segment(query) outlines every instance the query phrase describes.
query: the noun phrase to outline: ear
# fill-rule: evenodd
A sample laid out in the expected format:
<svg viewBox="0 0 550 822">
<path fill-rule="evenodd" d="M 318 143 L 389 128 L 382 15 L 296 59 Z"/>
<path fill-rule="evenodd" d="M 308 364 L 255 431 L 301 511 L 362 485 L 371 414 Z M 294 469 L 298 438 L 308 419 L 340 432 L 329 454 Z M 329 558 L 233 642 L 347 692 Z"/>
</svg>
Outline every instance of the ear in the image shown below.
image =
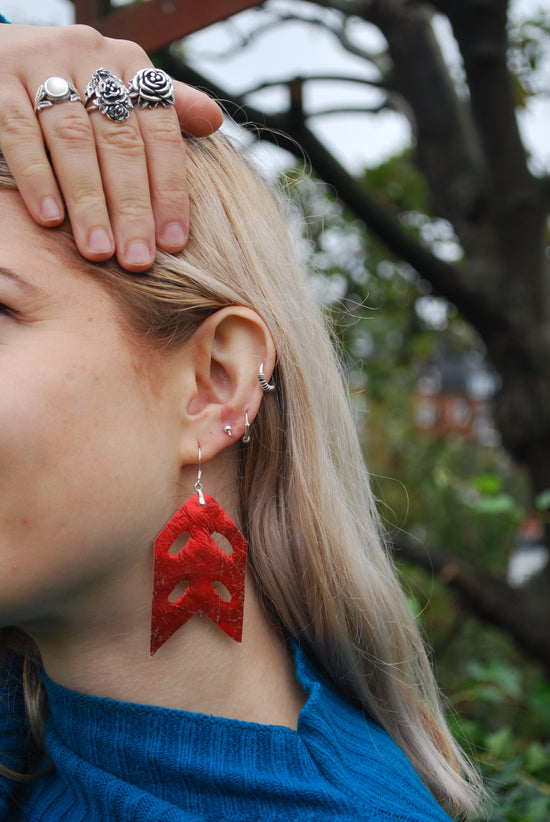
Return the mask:
<svg viewBox="0 0 550 822">
<path fill-rule="evenodd" d="M 261 317 L 254 310 L 240 306 L 228 306 L 205 319 L 195 332 L 186 347 L 190 357 L 190 380 L 187 384 L 181 434 L 180 458 L 182 464 L 197 463 L 197 446 L 201 446 L 201 457 L 207 461 L 244 434 L 246 414 L 251 424 L 258 411 L 264 393 L 258 379 L 261 364 L 268 380 L 275 366 L 275 348 L 270 332 Z M 230 437 L 225 429 L 228 425 L 232 431 Z"/>
</svg>

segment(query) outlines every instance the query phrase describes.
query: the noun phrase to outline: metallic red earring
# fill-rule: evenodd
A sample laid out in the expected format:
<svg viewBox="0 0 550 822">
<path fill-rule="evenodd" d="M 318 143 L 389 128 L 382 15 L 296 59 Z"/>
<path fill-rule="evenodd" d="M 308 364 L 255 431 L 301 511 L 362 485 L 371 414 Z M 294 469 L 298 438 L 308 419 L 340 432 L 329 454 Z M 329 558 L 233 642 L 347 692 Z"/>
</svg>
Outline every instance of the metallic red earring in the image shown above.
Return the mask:
<svg viewBox="0 0 550 822">
<path fill-rule="evenodd" d="M 154 581 L 150 652 L 152 656 L 194 613 L 201 612 L 207 616 L 234 640 L 241 642 L 242 636 L 247 540 L 213 497 L 203 493 L 200 448 L 198 477 L 195 487 L 196 492 L 169 521 L 156 538 L 154 545 Z M 226 553 L 211 538 L 216 532 L 224 537 L 232 546 L 232 553 Z M 188 534 L 189 538 L 183 547 L 175 553 L 170 550 L 181 534 Z"/>
</svg>

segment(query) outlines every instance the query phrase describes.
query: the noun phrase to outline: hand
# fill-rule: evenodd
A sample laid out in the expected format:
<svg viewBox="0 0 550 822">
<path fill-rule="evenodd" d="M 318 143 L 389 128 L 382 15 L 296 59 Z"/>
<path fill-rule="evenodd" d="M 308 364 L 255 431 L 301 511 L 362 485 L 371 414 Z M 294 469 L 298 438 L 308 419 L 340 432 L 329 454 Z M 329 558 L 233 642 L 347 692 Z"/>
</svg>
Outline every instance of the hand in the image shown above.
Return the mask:
<svg viewBox="0 0 550 822">
<path fill-rule="evenodd" d="M 34 113 L 34 100 L 38 87 L 50 76 L 59 76 L 74 84 L 84 101 L 86 86 L 97 68 L 107 68 L 127 84 L 139 70 L 152 65 L 142 48 L 128 41 L 108 39 L 86 26 L 44 27 L 0 24 L 0 146 L 28 209 L 35 220 L 44 227 L 61 224 L 65 215 L 62 193 L 78 249 L 88 260 L 102 261 L 116 253 L 119 263 L 129 271 L 142 271 L 151 265 L 156 247 L 174 253 L 184 247 L 188 232 L 188 204 L 185 169 L 185 146 L 179 129 L 198 137 L 214 132 L 222 123 L 222 112 L 216 103 L 203 93 L 181 83 L 175 83 L 176 106 L 147 109 L 136 108 L 123 123 L 114 122 L 99 111 L 88 112 L 80 102 L 62 102 Z"/>
</svg>

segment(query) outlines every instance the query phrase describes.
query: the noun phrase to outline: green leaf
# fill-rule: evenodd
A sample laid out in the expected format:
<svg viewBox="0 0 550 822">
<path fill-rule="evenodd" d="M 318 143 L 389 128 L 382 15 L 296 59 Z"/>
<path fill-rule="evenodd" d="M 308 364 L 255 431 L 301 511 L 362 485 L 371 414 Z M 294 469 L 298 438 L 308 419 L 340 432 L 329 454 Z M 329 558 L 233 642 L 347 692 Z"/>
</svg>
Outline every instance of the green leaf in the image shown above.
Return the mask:
<svg viewBox="0 0 550 822">
<path fill-rule="evenodd" d="M 550 776 L 550 751 L 537 741 L 533 741 L 528 747 L 525 752 L 525 758 L 524 767 L 529 773 L 536 774 L 541 774 L 548 769 Z"/>
<path fill-rule="evenodd" d="M 495 474 L 485 474 L 472 478 L 471 486 L 481 494 L 486 495 L 497 495 L 502 489 L 503 483 L 501 478 Z"/>
<path fill-rule="evenodd" d="M 517 502 L 508 494 L 503 493 L 492 496 L 479 498 L 473 501 L 472 506 L 477 513 L 490 514 L 514 514 L 517 510 Z"/>
<path fill-rule="evenodd" d="M 522 817 L 522 822 L 547 822 L 550 814 L 550 798 L 544 796 L 540 796 L 532 799 L 528 804 L 526 815 Z"/>
<path fill-rule="evenodd" d="M 535 505 L 537 509 L 542 511 L 547 510 L 550 506 L 550 488 L 544 490 L 538 494 L 535 499 Z"/>
<path fill-rule="evenodd" d="M 496 732 L 487 736 L 486 741 L 486 746 L 489 752 L 500 759 L 505 759 L 511 756 L 513 749 L 514 737 L 511 727 L 505 726 Z"/>
</svg>

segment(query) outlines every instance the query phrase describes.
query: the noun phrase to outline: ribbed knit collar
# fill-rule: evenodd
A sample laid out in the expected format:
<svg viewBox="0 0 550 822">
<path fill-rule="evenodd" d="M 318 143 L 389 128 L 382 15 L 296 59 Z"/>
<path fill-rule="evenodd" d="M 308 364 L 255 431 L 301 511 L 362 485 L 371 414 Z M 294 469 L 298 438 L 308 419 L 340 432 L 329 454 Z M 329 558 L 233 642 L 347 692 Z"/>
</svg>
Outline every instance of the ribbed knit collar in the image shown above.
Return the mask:
<svg viewBox="0 0 550 822">
<path fill-rule="evenodd" d="M 322 705 L 327 697 L 316 673 L 304 654 L 296 647 L 295 654 L 297 679 L 309 698 L 299 717 L 298 730 L 146 705 L 120 702 L 105 698 L 87 696 L 61 687 L 43 674 L 51 709 L 46 733 L 61 744 L 54 747 L 69 751 L 84 762 L 175 805 L 188 804 L 190 795 L 196 794 L 198 804 L 201 796 L 220 792 L 225 802 L 232 792 L 239 796 L 247 784 L 257 803 L 265 793 L 266 803 L 276 789 L 279 796 L 288 791 L 289 801 L 295 804 L 297 795 L 302 793 L 304 803 L 314 802 L 314 796 L 308 796 L 308 784 L 318 781 L 319 769 L 309 750 L 311 733 L 318 734 L 319 712 L 330 722 L 332 712 L 327 704 Z"/>
</svg>

